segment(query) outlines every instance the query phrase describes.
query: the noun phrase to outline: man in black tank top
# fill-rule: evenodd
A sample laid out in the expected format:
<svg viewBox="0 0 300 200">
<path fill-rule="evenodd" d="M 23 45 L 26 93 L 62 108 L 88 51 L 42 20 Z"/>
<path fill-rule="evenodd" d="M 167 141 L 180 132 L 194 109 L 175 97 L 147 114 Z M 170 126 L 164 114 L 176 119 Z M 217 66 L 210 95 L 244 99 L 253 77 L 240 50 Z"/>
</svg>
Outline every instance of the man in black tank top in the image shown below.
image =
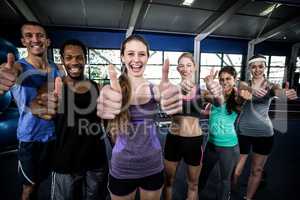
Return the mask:
<svg viewBox="0 0 300 200">
<path fill-rule="evenodd" d="M 56 144 L 53 153 L 53 160 L 52 165 L 53 169 L 51 185 L 51 200 L 61 200 L 68 199 L 83 200 L 106 199 L 107 193 L 107 184 L 108 168 L 104 136 L 100 124 L 100 119 L 96 114 L 96 100 L 99 94 L 99 88 L 98 84 L 90 80 L 84 80 L 84 67 L 86 63 L 86 47 L 80 41 L 74 40 L 68 40 L 63 45 L 60 50 L 61 57 L 67 74 L 60 89 L 56 91 L 58 98 L 58 106 L 56 115 L 50 115 L 55 122 L 56 140 Z M 41 113 L 39 116 L 42 117 Z"/>
</svg>

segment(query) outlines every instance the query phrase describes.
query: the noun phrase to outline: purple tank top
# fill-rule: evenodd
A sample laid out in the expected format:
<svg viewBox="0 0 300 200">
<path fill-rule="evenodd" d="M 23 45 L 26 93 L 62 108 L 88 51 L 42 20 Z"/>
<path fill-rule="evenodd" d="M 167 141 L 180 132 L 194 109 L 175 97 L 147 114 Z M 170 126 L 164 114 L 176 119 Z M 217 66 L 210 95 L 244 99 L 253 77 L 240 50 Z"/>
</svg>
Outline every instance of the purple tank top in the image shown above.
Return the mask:
<svg viewBox="0 0 300 200">
<path fill-rule="evenodd" d="M 116 143 L 112 151 L 110 174 L 114 177 L 120 179 L 134 179 L 149 176 L 160 172 L 164 169 L 163 162 L 162 149 L 157 134 L 157 127 L 155 123 L 155 117 L 158 111 L 158 107 L 154 98 L 153 85 L 150 83 L 151 99 L 147 103 L 139 105 L 130 105 L 129 109 L 130 119 L 129 126 L 127 134 L 121 134 L 117 136 Z"/>
</svg>

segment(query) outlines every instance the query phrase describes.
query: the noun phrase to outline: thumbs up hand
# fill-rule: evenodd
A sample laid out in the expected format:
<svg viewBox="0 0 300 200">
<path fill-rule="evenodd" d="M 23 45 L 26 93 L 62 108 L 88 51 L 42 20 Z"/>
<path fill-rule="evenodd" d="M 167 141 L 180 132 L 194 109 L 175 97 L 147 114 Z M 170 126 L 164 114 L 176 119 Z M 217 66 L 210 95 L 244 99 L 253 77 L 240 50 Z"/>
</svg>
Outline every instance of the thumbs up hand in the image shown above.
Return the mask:
<svg viewBox="0 0 300 200">
<path fill-rule="evenodd" d="M 268 87 L 268 82 L 266 81 L 264 81 L 262 85 L 259 89 L 253 89 L 253 95 L 260 98 L 265 96 L 267 94 L 268 90 L 267 85 Z"/>
<path fill-rule="evenodd" d="M 214 98 L 218 98 L 218 97 L 222 96 L 222 88 L 218 81 L 213 81 L 216 79 L 218 72 L 219 71 L 214 71 L 214 69 L 213 67 L 210 71 L 210 74 L 204 78 L 204 80 L 206 84 L 206 86 L 208 90 L 212 95 Z"/>
<path fill-rule="evenodd" d="M 252 88 L 245 82 L 241 81 L 239 84 L 239 87 L 238 88 L 234 88 L 236 94 L 240 97 L 245 100 L 251 100 L 252 98 Z"/>
<path fill-rule="evenodd" d="M 160 100 L 160 104 L 162 108 L 162 109 L 166 114 L 170 115 L 178 113 L 182 111 L 182 99 L 180 91 L 180 88 L 170 83 L 168 76 L 169 70 L 169 59 L 165 60 L 164 64 L 162 68 L 162 79 L 159 85 Z"/>
<path fill-rule="evenodd" d="M 286 82 L 286 84 L 284 90 L 286 97 L 291 100 L 294 100 L 298 98 L 297 96 L 297 92 L 293 89 L 289 89 L 289 82 Z"/>
<path fill-rule="evenodd" d="M 56 77 L 54 82 L 49 85 L 51 86 L 45 86 L 39 89 L 38 93 L 36 98 L 31 102 L 30 107 L 32 114 L 36 115 L 40 118 L 47 120 L 50 120 L 54 118 L 54 117 L 57 113 L 58 104 L 58 100 L 59 96 L 61 98 L 62 93 L 61 91 L 63 86 L 63 82 L 61 78 L 62 77 Z"/>
<path fill-rule="evenodd" d="M 193 81 L 187 79 L 183 79 L 180 84 L 181 89 L 183 94 L 186 95 L 190 93 L 194 87 L 195 85 L 193 82 Z"/>
<path fill-rule="evenodd" d="M 108 68 L 108 70 L 110 81 L 110 85 L 107 85 L 102 88 L 100 92 L 100 95 L 97 100 L 97 115 L 103 119 L 113 119 L 121 112 L 122 102 L 122 94 L 121 87 L 118 80 L 116 70 L 114 66 L 110 64 Z"/>
<path fill-rule="evenodd" d="M 15 63 L 15 58 L 13 54 L 12 53 L 8 53 L 7 56 L 7 62 L 2 64 L 0 67 L 0 95 L 1 95 L 7 91 L 15 84 L 18 74 L 20 67 L 19 65 Z"/>
</svg>

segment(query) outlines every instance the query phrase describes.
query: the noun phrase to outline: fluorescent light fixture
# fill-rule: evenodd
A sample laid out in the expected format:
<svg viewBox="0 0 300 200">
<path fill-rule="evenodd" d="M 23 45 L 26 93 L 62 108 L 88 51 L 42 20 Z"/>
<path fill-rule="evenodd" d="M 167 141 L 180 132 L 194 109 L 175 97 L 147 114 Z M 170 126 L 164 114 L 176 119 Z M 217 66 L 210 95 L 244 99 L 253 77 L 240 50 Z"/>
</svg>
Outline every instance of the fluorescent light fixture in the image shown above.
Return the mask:
<svg viewBox="0 0 300 200">
<path fill-rule="evenodd" d="M 259 15 L 261 16 L 265 16 L 269 15 L 272 11 L 281 6 L 282 4 L 277 3 L 277 4 L 270 5 L 269 7 L 262 11 Z"/>
<path fill-rule="evenodd" d="M 191 6 L 191 4 L 195 1 L 193 0 L 184 0 L 182 4 L 182 5 L 187 6 Z"/>
</svg>

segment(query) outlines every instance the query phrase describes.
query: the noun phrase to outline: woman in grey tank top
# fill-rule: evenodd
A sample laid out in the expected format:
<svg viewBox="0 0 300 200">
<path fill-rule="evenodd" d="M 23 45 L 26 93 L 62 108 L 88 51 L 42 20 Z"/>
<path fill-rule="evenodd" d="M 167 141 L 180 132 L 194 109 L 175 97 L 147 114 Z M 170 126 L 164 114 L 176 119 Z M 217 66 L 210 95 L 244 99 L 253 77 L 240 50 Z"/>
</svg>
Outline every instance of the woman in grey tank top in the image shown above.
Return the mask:
<svg viewBox="0 0 300 200">
<path fill-rule="evenodd" d="M 292 99 L 298 98 L 297 97 L 295 90 L 287 88 L 283 90 L 277 85 L 272 84 L 266 79 L 264 74 L 266 67 L 266 60 L 264 56 L 256 55 L 249 59 L 248 64 L 253 79 L 249 81 L 249 85 L 252 89 L 253 97 L 251 101 L 247 101 L 242 107 L 242 111 L 237 122 L 237 131 L 239 139 L 240 153 L 240 158 L 234 174 L 234 185 L 236 186 L 238 179 L 242 172 L 251 148 L 253 153 L 251 163 L 251 170 L 246 195 L 243 199 L 251 200 L 255 194 L 260 182 L 264 166 L 271 151 L 273 144 L 273 136 L 274 132 L 272 123 L 268 115 L 269 107 L 274 96 Z M 244 83 L 239 85 L 242 87 L 248 87 L 248 84 Z"/>
</svg>

